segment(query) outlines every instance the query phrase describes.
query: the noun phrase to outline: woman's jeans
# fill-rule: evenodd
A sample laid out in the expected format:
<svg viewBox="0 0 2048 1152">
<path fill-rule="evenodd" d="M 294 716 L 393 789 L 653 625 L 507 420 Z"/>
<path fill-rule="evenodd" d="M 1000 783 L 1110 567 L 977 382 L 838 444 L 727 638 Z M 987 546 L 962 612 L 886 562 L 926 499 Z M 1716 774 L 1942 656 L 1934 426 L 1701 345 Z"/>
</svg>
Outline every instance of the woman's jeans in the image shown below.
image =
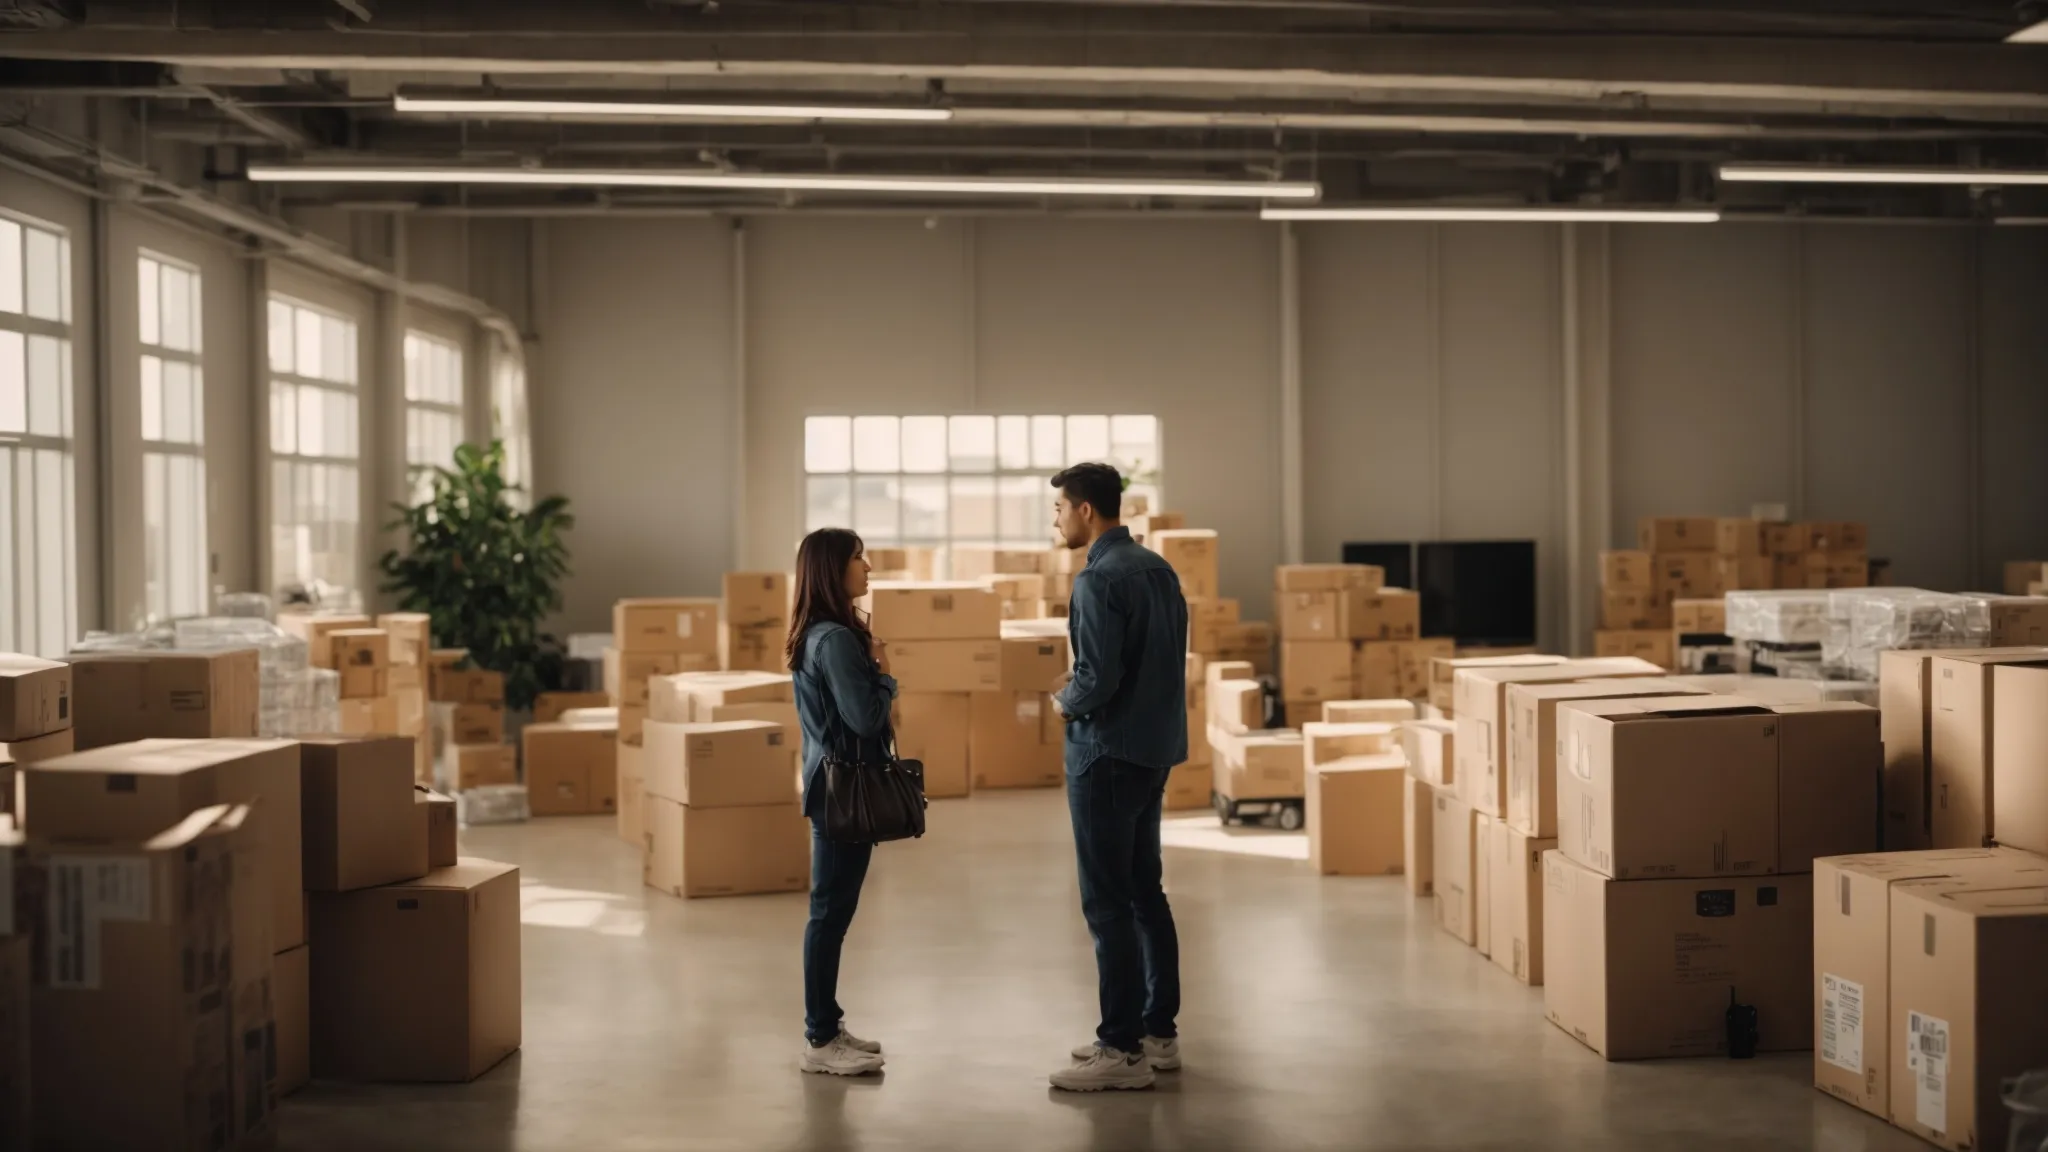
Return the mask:
<svg viewBox="0 0 2048 1152">
<path fill-rule="evenodd" d="M 844 1015 L 835 995 L 844 938 L 854 916 L 874 845 L 834 842 L 824 837 L 818 820 L 814 818 L 809 919 L 803 944 L 806 1028 L 807 1039 L 815 1046 L 830 1042 L 839 1033 Z"/>
</svg>

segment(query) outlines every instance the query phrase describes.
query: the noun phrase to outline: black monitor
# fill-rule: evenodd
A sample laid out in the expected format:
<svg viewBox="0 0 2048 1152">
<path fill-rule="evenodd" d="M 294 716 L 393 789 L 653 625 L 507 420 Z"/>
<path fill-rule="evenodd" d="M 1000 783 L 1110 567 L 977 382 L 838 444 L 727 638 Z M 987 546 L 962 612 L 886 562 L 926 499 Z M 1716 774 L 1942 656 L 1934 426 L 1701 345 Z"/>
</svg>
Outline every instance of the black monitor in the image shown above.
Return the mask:
<svg viewBox="0 0 2048 1152">
<path fill-rule="evenodd" d="M 1506 541 L 1426 542 L 1417 545 L 1418 590 L 1421 598 L 1423 636 L 1452 636 L 1460 647 L 1522 647 L 1535 645 L 1537 636 L 1536 546 L 1533 540 Z"/>
<path fill-rule="evenodd" d="M 1415 588 L 1413 558 L 1415 545 L 1411 542 L 1365 542 L 1361 543 L 1345 543 L 1342 547 L 1341 558 L 1343 563 L 1374 565 L 1384 570 L 1384 584 L 1392 587 Z"/>
</svg>

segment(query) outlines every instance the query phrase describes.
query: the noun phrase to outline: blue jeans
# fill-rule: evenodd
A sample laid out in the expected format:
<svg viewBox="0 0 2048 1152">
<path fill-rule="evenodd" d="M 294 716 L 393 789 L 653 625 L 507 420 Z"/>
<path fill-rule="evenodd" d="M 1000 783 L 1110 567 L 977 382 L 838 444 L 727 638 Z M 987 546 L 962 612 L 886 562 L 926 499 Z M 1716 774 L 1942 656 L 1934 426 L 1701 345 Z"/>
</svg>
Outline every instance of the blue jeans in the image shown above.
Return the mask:
<svg viewBox="0 0 2048 1152">
<path fill-rule="evenodd" d="M 811 1044 L 821 1045 L 833 1039 L 840 1031 L 843 1014 L 835 996 L 844 939 L 855 913 L 874 845 L 827 841 L 814 818 L 810 910 L 803 944 L 806 1035 Z"/>
<path fill-rule="evenodd" d="M 1180 997 L 1177 934 L 1162 883 L 1160 827 L 1163 793 L 1169 772 L 1103 756 L 1067 780 L 1069 806 L 1075 837 L 1083 912 L 1096 945 L 1101 1021 L 1097 1034 L 1098 1044 L 1127 1052 L 1140 1051 L 1142 1037 L 1174 1038 Z"/>
</svg>

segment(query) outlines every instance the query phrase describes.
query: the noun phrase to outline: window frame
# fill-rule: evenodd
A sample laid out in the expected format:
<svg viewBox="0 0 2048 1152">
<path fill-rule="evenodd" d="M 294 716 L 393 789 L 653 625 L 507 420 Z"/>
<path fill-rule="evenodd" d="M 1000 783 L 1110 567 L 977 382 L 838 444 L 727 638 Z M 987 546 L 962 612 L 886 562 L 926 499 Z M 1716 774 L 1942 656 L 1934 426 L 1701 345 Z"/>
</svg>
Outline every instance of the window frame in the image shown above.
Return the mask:
<svg viewBox="0 0 2048 1152">
<path fill-rule="evenodd" d="M 73 229 L 42 217 L 0 206 L 0 220 L 19 230 L 20 311 L 0 311 L 0 330 L 21 338 L 22 431 L 0 433 L 0 507 L 6 508 L 0 570 L 0 649 L 53 658 L 64 657 L 79 633 L 78 407 L 74 374 L 76 329 L 73 311 Z M 30 232 L 41 233 L 55 240 L 57 318 L 30 314 Z M 54 341 L 57 370 L 58 435 L 36 431 L 35 385 L 31 378 L 35 341 Z M 43 593 L 52 578 L 61 586 L 62 598 L 52 609 Z M 55 469 L 54 507 L 42 500 L 42 488 Z M 54 560 L 44 554 L 44 529 L 52 529 Z M 24 500 L 31 515 L 22 516 Z"/>
<path fill-rule="evenodd" d="M 321 572 L 316 560 L 309 571 L 279 564 L 279 532 L 347 524 L 336 553 L 346 555 L 345 578 L 335 582 L 345 592 L 360 595 L 364 578 L 363 503 L 361 486 L 364 466 L 364 389 L 360 356 L 361 322 L 346 310 L 323 304 L 286 290 L 272 289 L 265 294 L 264 389 L 269 417 L 265 439 L 270 495 L 265 538 L 270 585 L 276 590 L 317 580 L 330 581 L 342 571 Z M 307 388 L 322 397 L 339 396 L 353 424 L 353 455 L 304 452 L 302 407 Z M 328 320 L 342 324 L 343 380 L 324 373 L 311 375 L 300 372 L 299 320 L 302 312 L 320 319 L 323 345 L 329 339 Z M 326 520 L 301 518 L 297 490 L 311 486 L 316 476 L 330 486 L 323 508 Z M 291 450 L 279 450 L 279 385 L 292 386 Z M 274 328 L 278 309 L 285 309 L 289 369 L 278 369 Z M 349 514 L 336 513 L 334 501 L 347 492 Z"/>
<path fill-rule="evenodd" d="M 402 457 L 405 463 L 406 487 L 414 500 L 423 500 L 430 491 L 432 470 L 436 467 L 452 467 L 452 450 L 470 440 L 468 433 L 467 389 L 468 349 L 461 341 L 414 324 L 405 328 L 402 340 L 403 377 L 400 381 L 403 417 L 401 423 Z M 414 344 L 442 347 L 453 355 L 454 401 L 415 398 L 415 365 L 425 361 L 413 353 Z M 451 458 L 435 461 L 415 460 L 414 413 L 451 417 L 458 434 L 450 448 Z"/>
<path fill-rule="evenodd" d="M 197 263 L 141 246 L 136 254 L 137 296 L 137 396 L 144 416 L 137 430 L 141 449 L 144 609 L 146 621 L 156 625 L 211 610 L 212 554 L 208 520 L 203 319 L 204 275 Z M 175 348 L 165 341 L 162 269 L 171 269 L 190 277 L 189 318 L 191 348 Z M 169 365 L 181 365 L 187 373 L 190 391 L 187 406 L 189 439 L 168 439 L 163 436 L 163 391 Z M 151 437 L 148 426 L 151 361 L 155 361 L 159 435 Z M 180 505 L 188 507 L 193 518 L 184 523 L 197 540 L 182 542 L 173 539 L 173 520 Z M 190 490 L 181 498 L 171 474 L 177 466 L 174 459 L 183 461 Z M 162 557 L 153 556 L 149 537 L 153 520 L 163 528 Z M 155 341 L 147 337 L 143 310 L 153 302 L 157 309 Z M 143 292 L 145 264 L 158 267 L 158 282 L 153 292 Z M 160 467 L 164 475 L 153 500 L 150 476 Z"/>
</svg>

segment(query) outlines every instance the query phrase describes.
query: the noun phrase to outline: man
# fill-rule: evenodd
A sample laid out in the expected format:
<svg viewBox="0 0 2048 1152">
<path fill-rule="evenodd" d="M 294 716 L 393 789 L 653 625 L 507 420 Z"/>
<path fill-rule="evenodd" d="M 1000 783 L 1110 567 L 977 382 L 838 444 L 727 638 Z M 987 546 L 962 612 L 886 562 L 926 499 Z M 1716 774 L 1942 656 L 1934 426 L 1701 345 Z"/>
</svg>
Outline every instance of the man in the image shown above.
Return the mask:
<svg viewBox="0 0 2048 1152">
<path fill-rule="evenodd" d="M 1178 948 L 1174 924 L 1162 884 L 1160 825 L 1163 794 L 1169 771 L 1187 758 L 1185 691 L 1187 609 L 1176 574 L 1160 556 L 1136 544 L 1120 521 L 1122 479 L 1114 467 L 1082 463 L 1053 477 L 1057 529 L 1068 549 L 1087 549 L 1087 564 L 1074 580 L 1069 619 L 1074 672 L 1052 701 L 1066 722 L 1066 772 L 1084 915 L 1096 944 L 1101 1021 L 1095 1044 L 1075 1050 L 1073 1064 L 1050 1075 L 1054 1087 L 1077 1091 L 1150 1088 L 1156 1071 L 1180 1067 L 1175 1020 L 1179 1006 Z"/>
</svg>

